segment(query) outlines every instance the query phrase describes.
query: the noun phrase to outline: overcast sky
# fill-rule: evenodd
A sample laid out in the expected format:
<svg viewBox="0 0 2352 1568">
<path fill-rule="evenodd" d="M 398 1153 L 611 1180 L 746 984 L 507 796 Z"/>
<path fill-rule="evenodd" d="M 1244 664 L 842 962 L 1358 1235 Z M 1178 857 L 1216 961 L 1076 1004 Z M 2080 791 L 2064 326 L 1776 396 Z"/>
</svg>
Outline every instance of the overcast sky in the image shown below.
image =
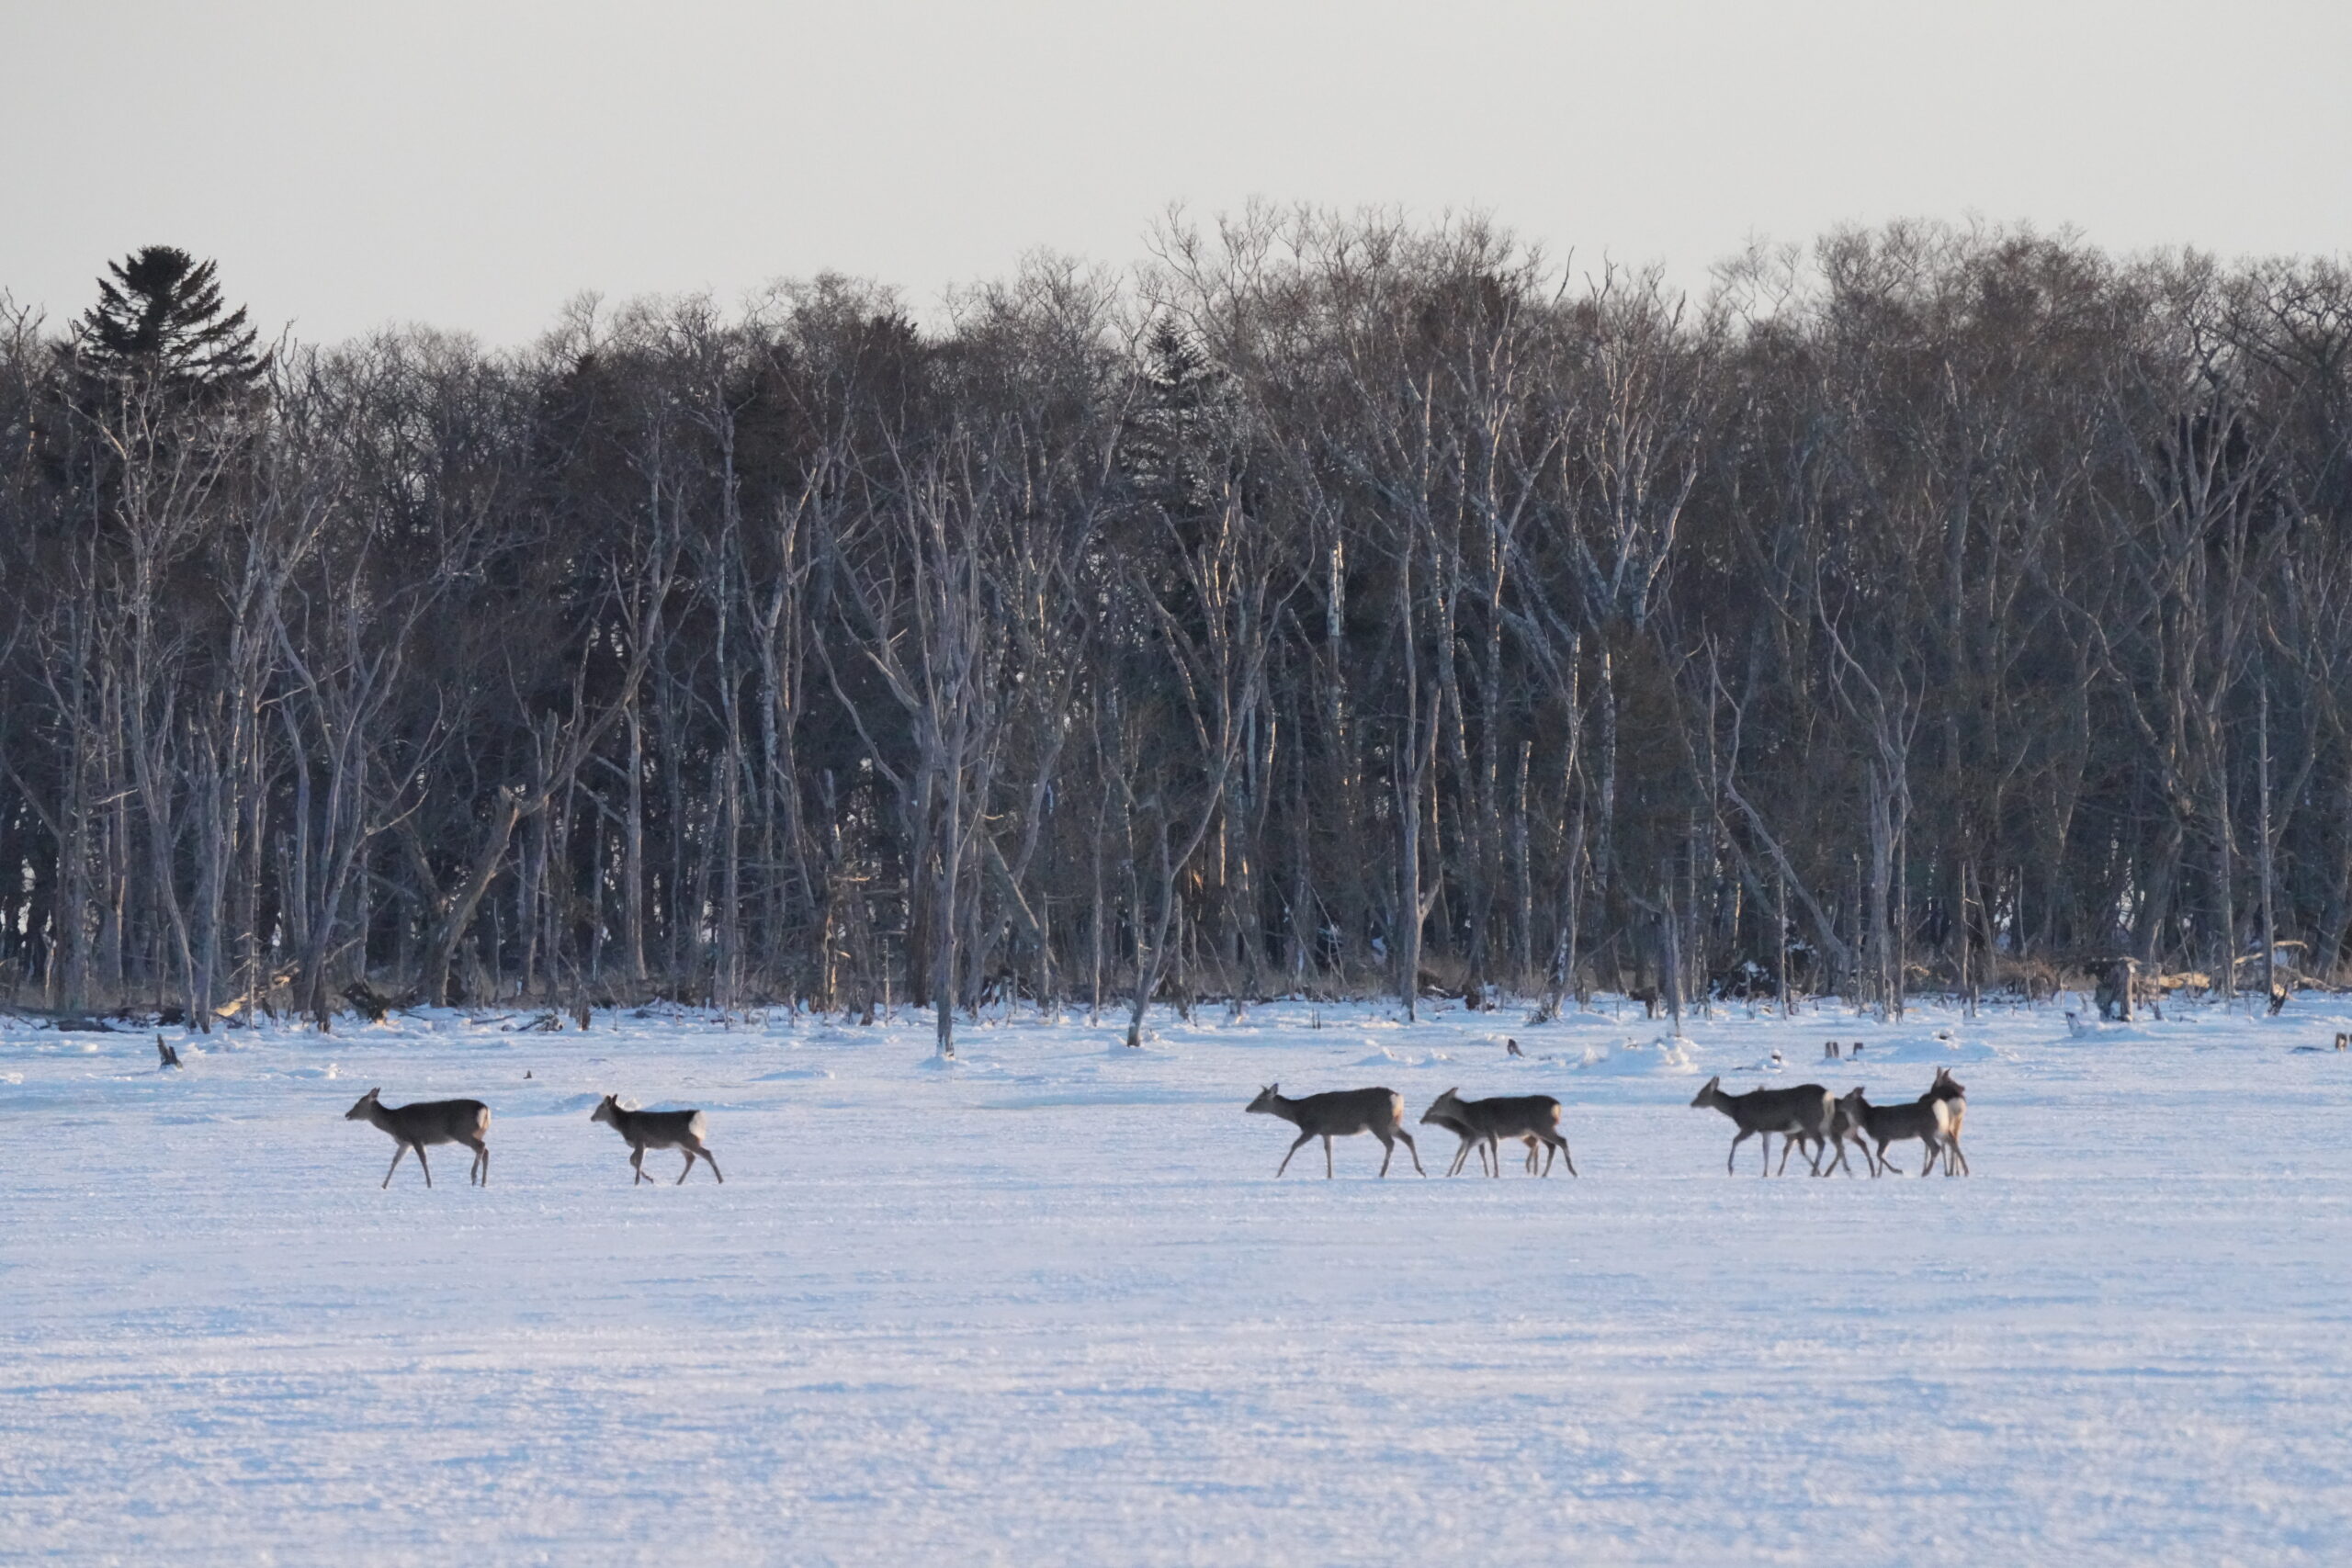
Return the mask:
<svg viewBox="0 0 2352 1568">
<path fill-rule="evenodd" d="M 2112 250 L 2188 243 L 2222 253 L 2352 253 L 2352 4 L 2345 0 L 1482 0 L 1119 4 L 1117 0 L 596 3 L 0 0 L 0 287 L 62 321 L 86 305 L 106 260 L 161 242 L 218 258 L 226 289 L 267 327 L 333 340 L 391 321 L 425 321 L 513 344 L 537 335 L 571 295 L 708 289 L 731 301 L 767 279 L 831 268 L 888 279 L 929 308 L 950 284 L 1007 273 L 1031 247 L 1132 263 L 1171 201 L 1206 216 L 1258 197 L 1351 209 L 1378 203 L 1423 217 L 1474 208 L 1579 263 L 1661 261 L 1686 283 L 1752 236 L 1805 241 L 1834 223 L 1916 216 L 2072 224 Z"/>
</svg>

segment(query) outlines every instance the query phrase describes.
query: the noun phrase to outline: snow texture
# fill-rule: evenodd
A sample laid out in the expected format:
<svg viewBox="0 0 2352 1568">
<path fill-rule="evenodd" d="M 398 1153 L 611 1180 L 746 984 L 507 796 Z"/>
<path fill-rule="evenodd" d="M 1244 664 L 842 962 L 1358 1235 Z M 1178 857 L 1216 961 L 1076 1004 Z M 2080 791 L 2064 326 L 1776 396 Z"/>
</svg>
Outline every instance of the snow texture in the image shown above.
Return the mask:
<svg viewBox="0 0 2352 1568">
<path fill-rule="evenodd" d="M 1157 1024 L 1149 1050 L 1117 1047 L 1118 1025 L 1021 1020 L 967 1030 L 963 1064 L 927 1066 L 928 1024 L 600 1015 L 589 1034 L 514 1032 L 515 1015 L 435 1013 L 339 1032 L 171 1032 L 187 1066 L 159 1071 L 151 1032 L 73 1036 L 0 1020 L 0 1560 L 175 1563 L 1972 1563 L 2342 1562 L 2352 1529 L 2346 1404 L 2352 1388 L 2352 1057 L 2331 1049 L 2347 1014 L 2302 997 L 2277 1020 L 2194 1010 L 2170 1021 L 2070 1032 L 2061 1006 L 1877 1022 L 1829 1008 L 1788 1021 L 1723 1010 L 1671 1041 L 1666 1024 L 1607 1004 L 1546 1027 L 1454 1010 L 1406 1028 L 1381 1009 L 1281 1005 Z M 1968 1086 L 1970 1179 L 1890 1178 L 1759 1180 L 1753 1139 L 1727 1177 L 1728 1120 L 1687 1103 L 1706 1075 L 1914 1098 L 1940 1063 Z M 1442 1178 L 1455 1139 L 1410 1118 L 1451 1088 L 1558 1096 L 1581 1179 Z M 1404 1094 L 1427 1179 L 1364 1137 L 1340 1141 L 1334 1182 L 1311 1146 L 1273 1181 L 1291 1129 L 1241 1107 L 1272 1080 L 1291 1094 L 1385 1082 Z M 468 1095 L 493 1106 L 490 1185 L 469 1190 L 462 1147 L 435 1149 L 430 1191 L 411 1157 L 379 1191 L 391 1141 L 343 1112 L 372 1085 L 390 1102 Z M 726 1185 L 651 1152 L 662 1183 L 631 1189 L 626 1144 L 586 1114 L 607 1089 L 642 1105 L 705 1108 Z M 1826 1039 L 1866 1044 L 1860 1062 L 1821 1060 Z"/>
</svg>

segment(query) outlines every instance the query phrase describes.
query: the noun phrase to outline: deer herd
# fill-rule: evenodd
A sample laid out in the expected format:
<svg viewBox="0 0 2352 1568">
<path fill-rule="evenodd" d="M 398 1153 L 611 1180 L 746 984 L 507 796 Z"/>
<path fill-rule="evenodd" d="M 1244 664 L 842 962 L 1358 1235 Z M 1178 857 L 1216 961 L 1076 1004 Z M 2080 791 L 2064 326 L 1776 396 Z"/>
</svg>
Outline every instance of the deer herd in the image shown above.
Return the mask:
<svg viewBox="0 0 2352 1568">
<path fill-rule="evenodd" d="M 425 1146 L 448 1143 L 464 1144 L 474 1151 L 469 1182 L 486 1186 L 489 1163 L 487 1138 L 492 1113 L 483 1101 L 467 1099 L 416 1102 L 396 1107 L 381 1104 L 379 1089 L 372 1089 L 345 1113 L 345 1120 L 368 1122 L 394 1138 L 397 1151 L 381 1186 L 387 1187 L 403 1155 L 413 1149 L 429 1189 L 432 1184 Z M 708 1165 L 715 1179 L 725 1183 L 718 1163 L 704 1141 L 707 1131 L 707 1115 L 700 1110 L 649 1111 L 622 1108 L 616 1095 L 606 1094 L 590 1115 L 590 1121 L 612 1125 L 630 1145 L 634 1184 L 649 1179 L 641 1169 L 647 1149 L 678 1149 L 685 1157 L 678 1183 L 683 1185 L 698 1156 Z"/>
<path fill-rule="evenodd" d="M 1751 1136 L 1759 1138 L 1760 1174 L 1771 1175 L 1770 1137 L 1783 1138 L 1779 1172 L 1784 1175 L 1791 1153 L 1803 1145 L 1814 1175 L 1846 1169 L 1849 1142 L 1860 1148 L 1872 1176 L 1900 1171 L 1886 1156 L 1894 1144 L 1916 1140 L 1923 1145 L 1923 1178 L 1941 1160 L 1947 1176 L 1969 1172 L 1960 1138 L 1966 1108 L 1965 1089 L 1942 1066 L 1928 1089 L 1915 1101 L 1873 1106 L 1860 1086 L 1840 1098 L 1818 1084 L 1727 1094 L 1712 1077 L 1690 1104 L 1724 1112 L 1738 1128 L 1726 1158 L 1726 1174 L 1733 1172 L 1737 1148 Z M 1450 1088 L 1427 1108 L 1419 1122 L 1453 1132 L 1460 1141 L 1446 1175 L 1459 1174 L 1475 1150 L 1486 1175 L 1500 1177 L 1504 1142 L 1522 1144 L 1527 1172 L 1549 1177 L 1555 1158 L 1577 1175 L 1562 1127 L 1563 1106 L 1551 1096 L 1531 1095 L 1467 1100 Z M 1369 1133 L 1385 1147 L 1379 1176 L 1386 1177 L 1397 1143 L 1403 1143 L 1418 1174 L 1427 1175 L 1405 1122 L 1404 1097 L 1385 1086 L 1286 1098 L 1271 1083 L 1245 1109 L 1285 1120 L 1299 1130 L 1275 1174 L 1278 1179 L 1299 1149 L 1320 1138 L 1329 1179 L 1334 1178 L 1332 1139 Z M 472 1150 L 469 1182 L 487 1186 L 491 1110 L 482 1100 L 461 1099 L 386 1106 L 373 1088 L 346 1112 L 346 1120 L 369 1122 L 393 1138 L 397 1148 L 382 1185 L 387 1188 L 403 1156 L 413 1150 L 428 1188 L 433 1184 L 424 1149 L 433 1145 L 458 1143 Z M 707 1143 L 707 1119 L 701 1110 L 650 1111 L 627 1109 L 607 1093 L 590 1114 L 591 1121 L 613 1126 L 631 1147 L 632 1185 L 648 1179 L 641 1168 L 646 1150 L 676 1149 L 685 1156 L 678 1182 L 683 1185 L 699 1157 L 721 1184 L 725 1179 Z"/>
<path fill-rule="evenodd" d="M 1816 1177 L 1842 1168 L 1851 1176 L 1846 1155 L 1849 1141 L 1860 1148 L 1872 1176 L 1900 1171 L 1885 1156 L 1890 1145 L 1916 1138 L 1925 1148 L 1923 1177 L 1942 1158 L 1947 1176 L 1970 1169 L 1960 1145 L 1966 1091 L 1947 1068 L 1939 1068 L 1930 1089 L 1914 1102 L 1872 1106 L 1860 1087 L 1839 1098 L 1819 1084 L 1725 1094 L 1719 1077 L 1711 1078 L 1690 1103 L 1724 1111 L 1738 1128 L 1725 1163 L 1729 1174 L 1738 1145 L 1751 1136 L 1760 1137 L 1761 1174 L 1770 1175 L 1770 1139 L 1776 1133 L 1783 1138 L 1780 1171 L 1784 1174 L 1790 1153 L 1802 1144 Z M 1549 1176 L 1555 1154 L 1572 1177 L 1577 1172 L 1561 1128 L 1563 1109 L 1558 1100 L 1542 1094 L 1463 1100 L 1457 1089 L 1448 1089 L 1419 1120 L 1453 1132 L 1461 1141 L 1447 1175 L 1458 1174 L 1475 1148 L 1485 1174 L 1500 1177 L 1502 1142 L 1523 1142 L 1527 1173 Z M 1276 1173 L 1278 1179 L 1297 1150 L 1317 1137 L 1323 1141 L 1328 1179 L 1333 1175 L 1331 1139 L 1369 1132 L 1385 1146 L 1380 1176 L 1386 1176 L 1396 1143 L 1401 1141 L 1424 1176 L 1413 1138 L 1405 1131 L 1403 1097 L 1385 1086 L 1285 1098 L 1274 1083 L 1262 1089 L 1246 1110 L 1282 1118 L 1300 1130 Z"/>
</svg>

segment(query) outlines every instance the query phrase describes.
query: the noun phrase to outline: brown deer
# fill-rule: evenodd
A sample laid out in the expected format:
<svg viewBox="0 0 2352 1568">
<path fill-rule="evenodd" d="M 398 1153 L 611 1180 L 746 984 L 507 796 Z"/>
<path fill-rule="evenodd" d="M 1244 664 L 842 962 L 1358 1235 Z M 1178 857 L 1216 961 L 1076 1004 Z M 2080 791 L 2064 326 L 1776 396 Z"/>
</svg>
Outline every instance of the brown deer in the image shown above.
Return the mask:
<svg viewBox="0 0 2352 1568">
<path fill-rule="evenodd" d="M 1972 1174 L 1960 1141 L 1966 1109 L 1965 1089 L 1951 1074 L 1948 1067 L 1939 1067 L 1930 1089 L 1919 1099 L 1922 1104 L 1931 1100 L 1944 1102 L 1948 1114 L 1947 1141 L 1944 1152 L 1947 1175 L 1951 1173 L 1952 1163 L 1956 1159 L 1961 1175 Z M 1932 1168 L 1937 1153 L 1931 1149 L 1926 1165 Z"/>
<path fill-rule="evenodd" d="M 413 1148 L 429 1188 L 433 1185 L 425 1152 L 426 1145 L 448 1143 L 465 1144 L 474 1151 L 469 1179 L 486 1187 L 489 1158 L 486 1139 L 492 1118 L 490 1108 L 477 1100 L 460 1100 L 418 1102 L 400 1107 L 384 1106 L 379 1100 L 380 1089 L 373 1088 L 346 1112 L 346 1120 L 368 1122 L 396 1139 L 396 1155 L 380 1187 L 386 1189 L 403 1155 Z"/>
<path fill-rule="evenodd" d="M 1784 1136 L 1782 1168 L 1785 1172 L 1789 1140 L 1803 1140 L 1817 1149 L 1826 1142 L 1833 1117 L 1834 1098 L 1823 1086 L 1809 1084 L 1789 1089 L 1760 1089 L 1734 1096 L 1721 1090 L 1719 1076 L 1709 1079 L 1690 1103 L 1695 1108 L 1713 1108 L 1729 1116 L 1739 1129 L 1727 1154 L 1726 1171 L 1732 1173 L 1737 1146 L 1752 1134 L 1762 1137 L 1760 1175 L 1771 1175 L 1769 1155 L 1769 1137 L 1777 1132 Z M 1808 1151 L 1815 1175 L 1822 1174 L 1818 1155 Z"/>
<path fill-rule="evenodd" d="M 1492 1165 L 1485 1140 L 1463 1120 L 1443 1112 L 1438 1105 L 1433 1105 L 1419 1120 L 1425 1124 L 1433 1124 L 1455 1133 L 1461 1143 L 1447 1174 L 1451 1177 L 1460 1173 L 1472 1149 L 1476 1148 L 1481 1161 L 1482 1173 L 1488 1171 Z M 1537 1156 L 1541 1145 L 1533 1136 L 1523 1139 L 1526 1150 L 1525 1164 L 1528 1174 L 1534 1175 L 1538 1170 Z"/>
<path fill-rule="evenodd" d="M 1919 1175 L 1926 1177 L 1937 1152 L 1944 1146 L 1949 1135 L 1949 1112 L 1946 1103 L 1930 1095 L 1916 1102 L 1876 1107 L 1868 1102 L 1863 1089 L 1859 1086 L 1839 1100 L 1853 1122 L 1875 1144 L 1877 1163 L 1873 1175 L 1888 1171 L 1902 1174 L 1885 1156 L 1890 1144 L 1915 1138 L 1926 1145 L 1928 1159 Z"/>
<path fill-rule="evenodd" d="M 1844 1169 L 1850 1178 L 1852 1173 L 1847 1156 L 1847 1145 L 1849 1141 L 1862 1151 L 1873 1175 L 1877 1174 L 1875 1159 L 1867 1138 L 1843 1100 L 1834 1100 L 1829 1134 L 1829 1145 L 1835 1156 L 1822 1168 L 1825 1175 L 1830 1170 Z M 1784 1140 L 1784 1165 L 1786 1148 Z"/>
<path fill-rule="evenodd" d="M 1414 1141 L 1402 1128 L 1404 1108 L 1401 1096 L 1384 1087 L 1321 1093 L 1295 1099 L 1281 1096 L 1276 1084 L 1266 1086 L 1246 1108 L 1248 1112 L 1277 1115 L 1302 1129 L 1276 1171 L 1279 1179 L 1297 1148 L 1317 1137 L 1322 1138 L 1327 1156 L 1327 1180 L 1333 1178 L 1331 1138 L 1369 1132 L 1384 1145 L 1385 1154 L 1380 1174 L 1384 1179 L 1392 1160 L 1395 1142 L 1403 1142 L 1410 1153 L 1417 1173 L 1424 1175 Z"/>
<path fill-rule="evenodd" d="M 1448 1089 L 1432 1105 L 1422 1119 L 1453 1122 L 1481 1142 L 1489 1160 L 1486 1163 L 1491 1176 L 1499 1177 L 1499 1139 L 1529 1139 L 1532 1164 L 1533 1143 L 1544 1145 L 1544 1174 L 1548 1174 L 1555 1153 L 1565 1159 L 1571 1177 L 1577 1175 L 1566 1139 L 1559 1133 L 1562 1112 L 1560 1102 L 1549 1096 L 1500 1097 L 1476 1100 L 1461 1100 L 1457 1089 Z M 1457 1155 L 1455 1169 L 1463 1163 Z"/>
<path fill-rule="evenodd" d="M 614 1095 L 608 1093 L 591 1114 L 590 1120 L 612 1125 L 632 1147 L 631 1164 L 635 1176 L 632 1186 L 648 1179 L 641 1168 L 646 1150 L 676 1148 L 684 1155 L 684 1165 L 676 1184 L 684 1184 L 697 1156 L 708 1163 L 716 1179 L 723 1185 L 723 1174 L 704 1141 L 707 1131 L 707 1116 L 701 1110 L 650 1111 L 624 1109 Z"/>
</svg>

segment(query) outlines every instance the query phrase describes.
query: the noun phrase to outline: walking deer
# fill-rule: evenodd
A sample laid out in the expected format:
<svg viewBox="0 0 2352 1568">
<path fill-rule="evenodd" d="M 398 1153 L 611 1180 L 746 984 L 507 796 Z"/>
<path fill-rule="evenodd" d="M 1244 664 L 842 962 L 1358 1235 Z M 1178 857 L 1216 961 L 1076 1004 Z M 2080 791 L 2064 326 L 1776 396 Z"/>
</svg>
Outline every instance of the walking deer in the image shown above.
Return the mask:
<svg viewBox="0 0 2352 1568">
<path fill-rule="evenodd" d="M 1875 1159 L 1865 1134 L 1843 1100 L 1834 1100 L 1829 1133 L 1829 1144 L 1834 1156 L 1823 1168 L 1824 1174 L 1836 1169 L 1844 1169 L 1849 1176 L 1852 1175 L 1847 1156 L 1847 1145 L 1849 1141 L 1862 1151 L 1873 1175 L 1877 1174 Z"/>
<path fill-rule="evenodd" d="M 1500 1097 L 1476 1100 L 1462 1100 L 1456 1089 L 1449 1089 L 1436 1100 L 1421 1120 L 1454 1125 L 1482 1145 L 1487 1157 L 1483 1166 L 1494 1177 L 1499 1177 L 1499 1140 L 1506 1138 L 1529 1141 L 1531 1168 L 1535 1145 L 1544 1146 L 1544 1174 L 1548 1175 L 1554 1154 L 1563 1157 L 1572 1177 L 1577 1175 L 1566 1139 L 1558 1133 L 1563 1111 L 1559 1102 L 1550 1096 Z M 1464 1161 L 1458 1154 L 1453 1167 L 1457 1171 Z"/>
<path fill-rule="evenodd" d="M 1739 1129 L 1725 1160 L 1727 1175 L 1733 1171 L 1736 1149 L 1749 1135 L 1762 1137 L 1760 1175 L 1771 1175 L 1769 1155 L 1769 1137 L 1777 1132 L 1784 1137 L 1782 1169 L 1784 1173 L 1788 1152 L 1786 1140 L 1801 1139 L 1818 1148 L 1826 1142 L 1833 1118 L 1834 1099 L 1823 1086 L 1809 1084 L 1789 1089 L 1761 1089 L 1736 1095 L 1724 1092 L 1718 1077 L 1710 1078 L 1690 1103 L 1694 1108 L 1713 1108 L 1729 1116 Z M 1817 1153 L 1808 1153 L 1815 1176 L 1822 1173 Z"/>
<path fill-rule="evenodd" d="M 686 1161 L 676 1184 L 684 1184 L 697 1156 L 708 1163 L 716 1179 L 723 1185 L 723 1174 L 704 1141 L 707 1131 L 707 1116 L 701 1110 L 647 1111 L 621 1108 L 616 1096 L 608 1093 L 591 1113 L 590 1120 L 614 1126 L 632 1147 L 633 1186 L 648 1179 L 641 1169 L 647 1149 L 679 1149 Z"/>
<path fill-rule="evenodd" d="M 1296 1150 L 1316 1137 L 1323 1139 L 1327 1160 L 1327 1179 L 1333 1178 L 1331 1138 L 1369 1132 L 1383 1144 L 1385 1151 L 1380 1175 L 1385 1178 L 1392 1159 L 1395 1142 L 1402 1141 L 1410 1154 L 1417 1172 L 1425 1176 L 1413 1138 L 1402 1129 L 1404 1108 L 1401 1096 L 1384 1087 L 1329 1092 L 1293 1099 L 1280 1096 L 1277 1084 L 1266 1086 L 1246 1108 L 1248 1112 L 1275 1115 L 1292 1122 L 1302 1130 L 1276 1171 L 1279 1179 Z"/>
<path fill-rule="evenodd" d="M 1919 1099 L 1922 1104 L 1933 1099 L 1945 1104 L 1948 1121 L 1946 1145 L 1944 1150 L 1946 1172 L 1949 1176 L 1956 1159 L 1961 1175 L 1972 1174 L 1966 1156 L 1961 1146 L 1961 1137 L 1966 1108 L 1965 1090 L 1947 1067 L 1939 1067 L 1930 1089 Z M 1936 1154 L 1931 1150 L 1926 1165 L 1932 1167 Z"/>
<path fill-rule="evenodd" d="M 489 1107 L 476 1100 L 458 1100 L 419 1102 L 399 1107 L 383 1106 L 379 1099 L 380 1089 L 373 1088 L 346 1112 L 346 1120 L 368 1122 L 396 1139 L 396 1153 L 381 1186 L 386 1189 L 403 1155 L 413 1148 L 429 1188 L 433 1185 L 425 1152 L 426 1145 L 451 1143 L 466 1144 L 474 1153 L 469 1179 L 486 1187 L 489 1158 L 486 1138 L 492 1118 Z"/>
<path fill-rule="evenodd" d="M 1419 1120 L 1425 1124 L 1434 1124 L 1455 1134 L 1460 1140 L 1459 1147 L 1447 1173 L 1449 1177 L 1459 1174 L 1472 1150 L 1476 1147 L 1481 1160 L 1482 1174 L 1487 1172 L 1492 1165 L 1485 1140 L 1464 1121 L 1442 1111 L 1439 1106 L 1433 1105 Z M 1541 1145 L 1531 1135 L 1523 1140 L 1526 1151 L 1525 1163 L 1528 1174 L 1534 1175 L 1537 1170 L 1537 1155 Z"/>
<path fill-rule="evenodd" d="M 1915 1138 L 1926 1145 L 1928 1159 L 1919 1174 L 1926 1177 L 1938 1151 L 1944 1147 L 1949 1138 L 1949 1111 L 1946 1103 L 1930 1095 L 1916 1102 L 1882 1106 L 1869 1104 L 1862 1088 L 1859 1086 L 1838 1100 L 1851 1119 L 1877 1147 L 1875 1175 L 1888 1171 L 1902 1174 L 1885 1156 L 1890 1144 Z"/>
</svg>

